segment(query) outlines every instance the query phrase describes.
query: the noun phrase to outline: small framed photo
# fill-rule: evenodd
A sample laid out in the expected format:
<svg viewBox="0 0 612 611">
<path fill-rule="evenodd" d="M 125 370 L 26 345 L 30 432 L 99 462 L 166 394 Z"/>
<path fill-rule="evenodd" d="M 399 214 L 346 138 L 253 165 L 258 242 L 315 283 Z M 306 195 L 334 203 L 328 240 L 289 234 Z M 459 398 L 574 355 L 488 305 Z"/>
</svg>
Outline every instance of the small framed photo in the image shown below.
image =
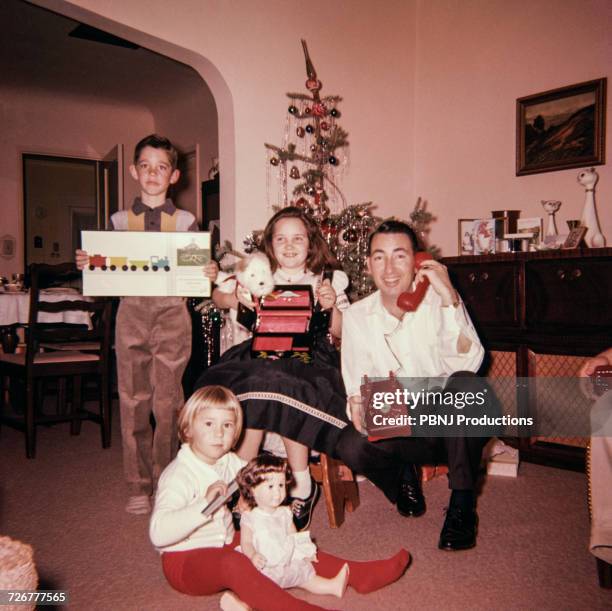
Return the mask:
<svg viewBox="0 0 612 611">
<path fill-rule="evenodd" d="M 472 226 L 472 239 L 474 247 L 474 254 L 488 254 L 495 253 L 496 237 L 496 230 L 495 219 L 491 218 L 487 219 L 478 219 L 473 221 Z"/>
<path fill-rule="evenodd" d="M 571 249 L 578 248 L 582 241 L 587 231 L 587 227 L 582 226 L 578 226 L 571 230 L 563 244 L 562 249 Z"/>
<path fill-rule="evenodd" d="M 474 255 L 474 246 L 472 233 L 473 229 L 473 224 L 475 219 L 458 219 L 458 251 L 459 255 Z"/>
<path fill-rule="evenodd" d="M 530 217 L 526 218 L 521 218 L 517 219 L 517 224 L 516 233 L 526 233 L 533 234 L 532 243 L 537 244 L 539 243 L 543 234 L 543 222 L 541 217 Z"/>
<path fill-rule="evenodd" d="M 12 235 L 3 235 L 0 239 L 0 257 L 7 259 L 11 259 L 15 256 L 16 244 L 16 239 Z"/>
<path fill-rule="evenodd" d="M 606 78 L 602 78 L 519 98 L 516 103 L 516 176 L 603 164 L 605 164 Z"/>
<path fill-rule="evenodd" d="M 551 236 L 545 236 L 542 243 L 545 250 L 551 250 L 563 248 L 569 234 L 558 234 Z"/>
</svg>

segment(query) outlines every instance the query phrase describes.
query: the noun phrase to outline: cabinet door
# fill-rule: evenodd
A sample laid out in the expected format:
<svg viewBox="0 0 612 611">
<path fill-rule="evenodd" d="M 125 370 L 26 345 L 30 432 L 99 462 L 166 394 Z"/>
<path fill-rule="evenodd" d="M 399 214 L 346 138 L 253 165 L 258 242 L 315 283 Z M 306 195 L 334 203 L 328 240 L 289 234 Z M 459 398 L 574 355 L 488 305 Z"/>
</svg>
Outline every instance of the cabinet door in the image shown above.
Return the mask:
<svg viewBox="0 0 612 611">
<path fill-rule="evenodd" d="M 491 263 L 456 264 L 449 266 L 453 282 L 465 303 L 475 323 L 491 327 L 516 326 L 520 325 L 519 294 L 519 266 L 514 262 L 497 262 Z"/>
<path fill-rule="evenodd" d="M 610 259 L 573 258 L 567 259 L 533 261 L 526 263 L 526 292 L 527 296 L 526 321 L 529 328 L 546 329 L 591 328 L 600 327 L 609 334 L 612 323 L 612 283 Z"/>
</svg>

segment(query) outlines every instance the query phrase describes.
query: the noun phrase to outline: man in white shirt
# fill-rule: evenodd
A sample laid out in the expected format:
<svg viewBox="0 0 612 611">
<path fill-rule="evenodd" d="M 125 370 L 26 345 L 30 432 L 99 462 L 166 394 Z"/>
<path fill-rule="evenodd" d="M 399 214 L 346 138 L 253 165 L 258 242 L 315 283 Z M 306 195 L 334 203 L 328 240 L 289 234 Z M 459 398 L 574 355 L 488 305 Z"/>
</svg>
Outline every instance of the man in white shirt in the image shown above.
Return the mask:
<svg viewBox="0 0 612 611">
<path fill-rule="evenodd" d="M 363 376 L 386 378 L 391 373 L 397 377 L 446 378 L 453 375 L 451 386 L 458 390 L 475 383 L 473 375 L 482 363 L 484 350 L 444 266 L 437 261 L 427 260 L 415 271 L 414 255 L 417 250 L 417 238 L 409 225 L 393 220 L 386 220 L 372 233 L 369 244 L 368 269 L 378 290 L 350 307 L 344 314 L 342 336 L 342 372 L 347 392 L 349 415 L 356 429 L 361 430 L 363 419 L 360 391 Z M 398 507 L 401 515 L 417 517 L 425 512 L 425 504 L 414 464 L 445 462 L 449 465 L 449 483 L 452 493 L 439 544 L 440 549 L 455 550 L 472 548 L 476 542 L 477 517 L 475 509 L 475 487 L 481 455 L 486 438 L 478 437 L 450 436 L 446 437 L 405 437 L 379 441 L 373 444 L 342 443 L 338 452 L 346 462 L 372 479 Z M 397 304 L 398 295 L 425 278 L 429 279 L 430 285 L 422 302 L 414 312 L 404 312 Z M 401 462 L 398 487 L 396 465 L 393 460 Z M 379 470 L 375 470 L 371 461 L 378 461 Z M 382 468 L 388 470 L 385 478 Z"/>
</svg>

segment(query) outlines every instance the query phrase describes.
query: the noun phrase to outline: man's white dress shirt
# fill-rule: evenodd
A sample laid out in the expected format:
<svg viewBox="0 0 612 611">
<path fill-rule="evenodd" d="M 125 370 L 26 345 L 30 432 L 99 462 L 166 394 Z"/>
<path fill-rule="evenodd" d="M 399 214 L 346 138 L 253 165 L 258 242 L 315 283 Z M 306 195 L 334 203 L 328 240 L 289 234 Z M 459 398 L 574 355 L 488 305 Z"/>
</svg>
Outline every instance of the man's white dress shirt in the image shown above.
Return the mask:
<svg viewBox="0 0 612 611">
<path fill-rule="evenodd" d="M 342 343 L 341 355 L 342 363 L 342 373 L 348 397 L 359 395 L 363 376 L 373 377 L 387 377 L 391 371 L 398 377 L 447 377 L 457 371 L 477 371 L 483 360 L 484 350 L 463 304 L 443 307 L 441 297 L 430 287 L 424 299 L 415 312 L 406 312 L 400 321 L 387 311 L 382 302 L 380 291 L 375 292 L 362 300 L 351 305 L 343 314 Z M 467 353 L 457 352 L 457 341 L 461 333 L 472 343 Z"/>
</svg>

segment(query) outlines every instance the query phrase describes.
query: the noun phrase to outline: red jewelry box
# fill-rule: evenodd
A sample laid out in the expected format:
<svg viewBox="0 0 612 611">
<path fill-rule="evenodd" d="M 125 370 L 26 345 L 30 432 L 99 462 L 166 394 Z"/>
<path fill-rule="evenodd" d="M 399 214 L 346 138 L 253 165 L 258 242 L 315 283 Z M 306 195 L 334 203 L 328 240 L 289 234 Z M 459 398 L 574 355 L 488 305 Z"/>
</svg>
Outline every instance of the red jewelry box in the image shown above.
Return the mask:
<svg viewBox="0 0 612 611">
<path fill-rule="evenodd" d="M 272 293 L 260 299 L 257 308 L 257 316 L 253 330 L 253 336 L 251 352 L 254 357 L 261 358 L 284 358 L 311 354 L 312 342 L 309 329 L 314 307 L 314 297 L 312 287 L 308 285 L 277 285 Z"/>
</svg>

